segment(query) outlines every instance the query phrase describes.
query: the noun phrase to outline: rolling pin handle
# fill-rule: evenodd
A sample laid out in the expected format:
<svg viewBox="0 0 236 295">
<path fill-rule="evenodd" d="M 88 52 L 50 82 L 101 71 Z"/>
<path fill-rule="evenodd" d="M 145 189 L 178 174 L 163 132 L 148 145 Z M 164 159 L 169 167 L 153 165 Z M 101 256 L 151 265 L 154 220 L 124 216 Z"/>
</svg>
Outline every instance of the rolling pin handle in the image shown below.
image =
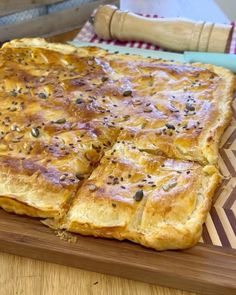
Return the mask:
<svg viewBox="0 0 236 295">
<path fill-rule="evenodd" d="M 151 43 L 162 47 L 168 49 L 176 51 L 192 51 L 225 52 L 232 27 L 231 25 L 218 24 L 214 23 L 199 21 L 198 22 L 182 18 L 159 18 L 157 19 L 144 17 L 125 11 L 121 11 L 116 7 L 111 5 L 99 6 L 95 15 L 94 22 L 94 29 L 98 37 L 106 40 L 113 39 L 117 39 L 123 41 L 142 41 Z"/>
</svg>

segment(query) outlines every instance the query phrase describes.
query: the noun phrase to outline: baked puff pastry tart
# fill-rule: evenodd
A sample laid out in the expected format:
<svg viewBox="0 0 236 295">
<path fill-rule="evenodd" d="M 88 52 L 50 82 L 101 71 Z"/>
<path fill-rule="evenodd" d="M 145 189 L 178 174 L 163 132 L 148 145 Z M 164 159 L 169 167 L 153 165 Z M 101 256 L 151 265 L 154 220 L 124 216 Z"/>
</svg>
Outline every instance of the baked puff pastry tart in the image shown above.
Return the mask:
<svg viewBox="0 0 236 295">
<path fill-rule="evenodd" d="M 15 40 L 4 44 L 0 52 L 0 206 L 8 211 L 38 217 L 53 218 L 61 228 L 82 234 L 121 239 L 127 239 L 158 250 L 190 247 L 200 238 L 202 224 L 209 209 L 214 191 L 220 180 L 220 176 L 216 168 L 220 138 L 231 117 L 231 105 L 233 93 L 234 76 L 228 70 L 210 65 L 195 64 L 190 65 L 137 56 L 113 54 L 95 47 L 76 48 L 68 45 L 48 43 L 41 38 Z"/>
</svg>

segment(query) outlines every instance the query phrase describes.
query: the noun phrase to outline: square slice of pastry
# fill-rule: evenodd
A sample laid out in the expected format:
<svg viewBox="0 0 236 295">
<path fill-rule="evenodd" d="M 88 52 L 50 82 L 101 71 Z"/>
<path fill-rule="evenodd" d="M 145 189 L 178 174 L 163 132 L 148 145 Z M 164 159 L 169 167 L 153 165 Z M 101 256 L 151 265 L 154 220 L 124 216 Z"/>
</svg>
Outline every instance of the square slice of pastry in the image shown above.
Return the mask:
<svg viewBox="0 0 236 295">
<path fill-rule="evenodd" d="M 126 77 L 126 88 L 129 89 L 129 95 L 126 99 L 126 106 L 123 112 L 123 116 L 127 119 L 124 125 L 129 132 L 126 133 L 128 140 L 131 134 L 135 135 L 133 139 L 137 148 L 153 153 L 160 154 L 164 154 L 169 157 L 197 161 L 203 164 L 209 163 L 213 164 L 217 164 L 219 142 L 224 130 L 230 122 L 232 116 L 231 105 L 233 97 L 234 84 L 235 80 L 234 75 L 229 70 L 211 65 L 199 64 L 184 64 L 140 57 L 136 56 L 117 55 L 113 54 L 105 57 L 118 77 Z"/>
<path fill-rule="evenodd" d="M 83 77 L 89 69 L 91 60 L 95 72 L 101 72 L 102 67 L 86 54 L 86 50 L 81 50 L 81 57 L 73 47 L 62 46 L 62 53 L 56 50 L 49 50 L 42 40 L 42 47 L 35 48 L 33 39 L 23 47 L 14 47 L 13 43 L 4 46 L 0 52 L 0 140 L 0 206 L 6 210 L 26 215 L 45 217 L 59 217 L 63 215 L 76 191 L 81 180 L 89 176 L 92 171 L 98 164 L 105 150 L 110 148 L 118 135 L 118 129 L 110 125 L 102 118 L 106 116 L 106 111 L 97 103 L 95 98 L 89 94 L 89 85 L 83 82 Z M 68 48 L 73 50 L 68 53 Z"/>
<path fill-rule="evenodd" d="M 24 128 L 23 126 L 19 127 L 21 131 L 12 130 L 2 139 L 0 155 L 0 206 L 6 210 L 20 214 L 24 214 L 36 217 L 51 217 L 58 218 L 62 216 L 68 208 L 69 204 L 82 180 L 87 178 L 99 162 L 105 150 L 109 148 L 112 143 L 112 134 L 101 126 L 99 128 L 91 124 L 83 128 L 68 131 L 61 126 L 61 130 L 54 133 L 52 132 L 48 133 L 45 128 L 33 127 Z"/>
<path fill-rule="evenodd" d="M 145 152 L 140 152 L 132 142 L 118 141 L 110 151 L 106 152 L 99 165 L 79 189 L 68 213 L 60 226 L 69 231 L 99 237 L 115 238 L 121 240 L 126 239 L 157 250 L 186 248 L 195 244 L 201 237 L 202 225 L 210 208 L 213 194 L 220 180 L 220 176 L 216 168 L 210 165 L 203 167 L 193 162 L 169 159 L 161 156 L 152 155 Z"/>
</svg>

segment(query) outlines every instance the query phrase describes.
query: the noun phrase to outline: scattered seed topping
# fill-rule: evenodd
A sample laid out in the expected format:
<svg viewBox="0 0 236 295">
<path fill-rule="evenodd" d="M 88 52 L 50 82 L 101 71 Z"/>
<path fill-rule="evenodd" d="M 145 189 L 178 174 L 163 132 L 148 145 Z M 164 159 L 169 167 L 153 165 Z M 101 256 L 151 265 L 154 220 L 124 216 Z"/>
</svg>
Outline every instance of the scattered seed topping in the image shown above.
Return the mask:
<svg viewBox="0 0 236 295">
<path fill-rule="evenodd" d="M 123 92 L 123 96 L 125 97 L 130 96 L 132 95 L 132 91 L 131 90 L 127 90 Z"/>
<path fill-rule="evenodd" d="M 130 117 L 130 115 L 124 115 L 123 117 L 124 121 L 127 121 Z"/>
<path fill-rule="evenodd" d="M 144 195 L 143 190 L 138 190 L 135 194 L 133 198 L 136 199 L 134 200 L 138 202 L 142 200 Z"/>
<path fill-rule="evenodd" d="M 59 179 L 60 181 L 64 181 L 66 179 L 66 175 L 61 175 Z"/>
<path fill-rule="evenodd" d="M 80 173 L 76 173 L 75 175 L 77 179 L 82 180 L 84 179 L 84 176 Z"/>
<path fill-rule="evenodd" d="M 57 124 L 63 124 L 67 121 L 66 120 L 65 118 L 60 118 L 62 119 L 58 119 L 58 120 L 54 122 Z"/>
<path fill-rule="evenodd" d="M 144 108 L 144 112 L 147 113 L 151 113 L 152 111 L 152 109 L 150 108 Z"/>
<path fill-rule="evenodd" d="M 164 191 L 168 191 L 173 188 L 177 185 L 177 182 L 175 181 L 172 181 L 168 182 L 169 183 L 163 185 L 162 187 Z"/>
<path fill-rule="evenodd" d="M 175 130 L 175 126 L 171 124 L 168 123 L 164 125 L 169 129 Z"/>
<path fill-rule="evenodd" d="M 46 99 L 47 97 L 47 95 L 45 93 L 41 92 L 38 94 L 38 97 L 42 99 Z"/>
<path fill-rule="evenodd" d="M 75 102 L 77 103 L 75 104 L 80 104 L 84 103 L 84 100 L 80 98 L 77 98 Z"/>
<path fill-rule="evenodd" d="M 119 180 L 118 177 L 116 177 L 111 180 L 111 184 L 114 185 L 119 184 Z"/>
<path fill-rule="evenodd" d="M 13 112 L 17 110 L 18 109 L 14 106 L 11 106 L 9 109 L 8 107 L 9 111 Z"/>
<path fill-rule="evenodd" d="M 143 103 L 139 100 L 135 100 L 132 102 L 134 106 L 137 106 L 142 104 Z"/>
<path fill-rule="evenodd" d="M 190 103 L 186 103 L 186 107 L 185 105 L 186 109 L 186 110 L 191 111 L 195 111 L 195 107 L 191 104 Z"/>
<path fill-rule="evenodd" d="M 25 136 L 23 135 L 12 139 L 12 142 L 17 143 L 15 142 L 20 142 L 20 140 Z"/>
<path fill-rule="evenodd" d="M 93 65 L 94 61 L 93 63 L 93 60 L 88 60 L 87 64 L 88 62 L 88 65 Z"/>
<path fill-rule="evenodd" d="M 142 122 L 141 129 L 144 129 L 146 127 L 147 123 L 145 121 L 143 124 Z"/>
<path fill-rule="evenodd" d="M 90 162 L 91 161 L 92 161 L 91 157 L 86 151 L 84 155 L 84 156 L 86 159 L 86 160 Z"/>
<path fill-rule="evenodd" d="M 18 96 L 17 95 L 17 91 L 13 89 L 14 90 L 10 91 L 10 95 L 14 97 Z"/>
<path fill-rule="evenodd" d="M 89 191 L 92 191 L 93 192 L 97 190 L 97 186 L 93 184 L 89 184 L 88 187 Z"/>
<path fill-rule="evenodd" d="M 16 125 L 12 125 L 11 128 L 12 132 L 13 131 L 21 132 L 21 129 Z"/>
<path fill-rule="evenodd" d="M 41 76 L 43 77 L 40 77 L 39 81 L 40 83 L 45 82 L 45 77 Z"/>
<path fill-rule="evenodd" d="M 102 77 L 101 80 L 103 82 L 107 81 L 108 79 L 108 77 Z"/>
<path fill-rule="evenodd" d="M 32 136 L 37 138 L 38 136 L 39 138 L 40 133 L 39 129 L 34 127 L 34 128 L 31 129 L 31 134 Z"/>
</svg>

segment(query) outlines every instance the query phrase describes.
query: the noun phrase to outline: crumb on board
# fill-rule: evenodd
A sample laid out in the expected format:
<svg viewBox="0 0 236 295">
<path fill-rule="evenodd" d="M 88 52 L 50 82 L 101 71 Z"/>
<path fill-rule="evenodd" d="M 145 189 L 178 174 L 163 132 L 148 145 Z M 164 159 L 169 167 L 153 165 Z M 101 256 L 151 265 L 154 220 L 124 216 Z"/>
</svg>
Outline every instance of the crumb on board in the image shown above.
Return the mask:
<svg viewBox="0 0 236 295">
<path fill-rule="evenodd" d="M 60 239 L 68 242 L 74 244 L 77 242 L 77 237 L 74 235 L 64 230 L 58 229 L 60 230 L 55 230 L 54 232 Z"/>
<path fill-rule="evenodd" d="M 59 228 L 59 222 L 57 220 L 47 219 L 45 220 L 41 220 L 42 223 L 47 226 L 51 228 L 54 232 L 56 236 L 60 238 L 60 239 L 68 242 L 74 244 L 77 242 L 77 237 L 76 235 L 66 231 Z"/>
</svg>

